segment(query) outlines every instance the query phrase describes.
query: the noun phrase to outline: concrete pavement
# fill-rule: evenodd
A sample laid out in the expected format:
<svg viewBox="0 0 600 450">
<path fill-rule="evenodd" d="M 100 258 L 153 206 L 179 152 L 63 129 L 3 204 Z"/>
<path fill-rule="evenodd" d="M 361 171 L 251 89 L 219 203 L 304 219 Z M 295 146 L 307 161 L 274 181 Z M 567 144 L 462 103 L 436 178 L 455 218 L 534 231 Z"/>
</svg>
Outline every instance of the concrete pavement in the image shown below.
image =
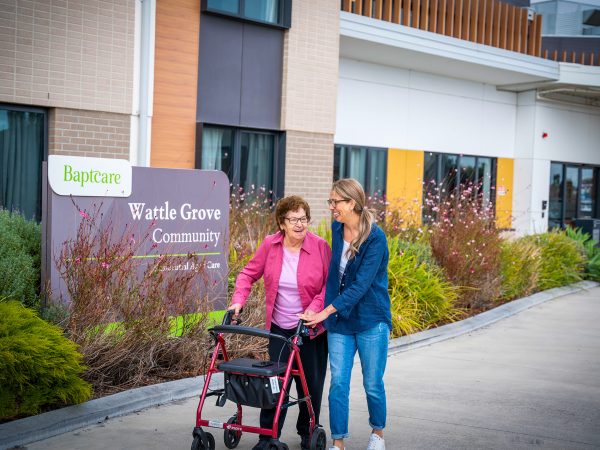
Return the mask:
<svg viewBox="0 0 600 450">
<path fill-rule="evenodd" d="M 525 448 L 580 449 L 600 448 L 600 286 L 557 298 L 473 332 L 429 346 L 394 355 L 389 358 L 386 373 L 388 416 L 386 439 L 388 449 L 520 449 Z M 191 443 L 197 397 L 148 409 L 28 445 L 27 449 L 188 449 Z M 369 433 L 367 408 L 361 384 L 360 366 L 356 365 L 352 380 L 350 429 L 352 435 L 346 442 L 350 450 L 365 448 Z M 294 426 L 297 408 L 290 410 L 282 438 L 294 450 L 300 449 Z M 229 401 L 223 408 L 215 407 L 212 399 L 203 416 L 226 420 L 235 409 Z M 255 443 L 256 435 L 244 434 L 239 446 L 239 450 L 249 450 Z M 245 422 L 257 424 L 257 410 L 245 408 Z M 209 429 L 215 435 L 218 449 L 225 449 L 221 430 Z M 328 431 L 328 403 L 325 397 L 321 420 Z"/>
</svg>

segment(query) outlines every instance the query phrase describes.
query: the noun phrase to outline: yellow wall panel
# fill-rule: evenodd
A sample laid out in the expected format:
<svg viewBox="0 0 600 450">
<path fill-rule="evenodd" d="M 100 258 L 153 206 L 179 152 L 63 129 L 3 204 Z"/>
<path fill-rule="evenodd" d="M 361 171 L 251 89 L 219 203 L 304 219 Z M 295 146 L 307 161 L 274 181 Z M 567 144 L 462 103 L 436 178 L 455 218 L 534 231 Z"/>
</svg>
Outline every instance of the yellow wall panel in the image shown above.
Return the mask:
<svg viewBox="0 0 600 450">
<path fill-rule="evenodd" d="M 496 188 L 496 224 L 498 228 L 508 229 L 512 227 L 512 214 L 513 192 L 514 160 L 507 158 L 497 158 L 497 165 Z"/>
<path fill-rule="evenodd" d="M 421 225 L 421 210 L 423 199 L 423 188 L 422 184 L 423 178 L 424 156 L 424 152 L 422 151 L 395 149 L 388 149 L 387 177 L 387 198 L 390 204 L 389 206 L 390 210 L 399 210 L 406 221 L 410 224 L 417 225 Z"/>
</svg>

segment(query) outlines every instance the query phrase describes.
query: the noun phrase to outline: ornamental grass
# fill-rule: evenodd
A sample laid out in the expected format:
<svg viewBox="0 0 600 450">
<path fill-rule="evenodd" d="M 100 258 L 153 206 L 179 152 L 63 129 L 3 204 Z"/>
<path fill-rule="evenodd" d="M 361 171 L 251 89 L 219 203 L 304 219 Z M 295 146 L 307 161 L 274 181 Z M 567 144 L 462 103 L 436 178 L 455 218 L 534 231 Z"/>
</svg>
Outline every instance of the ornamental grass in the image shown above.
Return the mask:
<svg viewBox="0 0 600 450">
<path fill-rule="evenodd" d="M 501 290 L 498 300 L 503 301 L 508 301 L 517 298 L 527 296 L 535 292 L 538 286 L 538 281 L 541 263 L 541 252 L 538 246 L 530 240 L 522 238 L 517 239 L 507 239 L 501 243 Z"/>
<path fill-rule="evenodd" d="M 563 230 L 554 230 L 549 232 L 524 237 L 525 240 L 533 243 L 540 251 L 541 258 L 540 263 L 538 281 L 538 290 L 544 290 L 575 283 L 582 280 L 585 268 L 586 260 L 581 248 L 576 242 L 568 237 Z"/>
<path fill-rule="evenodd" d="M 458 296 L 458 289 L 446 280 L 441 269 L 428 257 L 423 257 L 423 245 L 400 241 L 398 237 L 388 238 L 389 257 L 388 275 L 393 329 L 392 336 L 396 337 L 413 333 L 456 320 L 462 316 L 462 312 L 454 306 Z"/>
</svg>

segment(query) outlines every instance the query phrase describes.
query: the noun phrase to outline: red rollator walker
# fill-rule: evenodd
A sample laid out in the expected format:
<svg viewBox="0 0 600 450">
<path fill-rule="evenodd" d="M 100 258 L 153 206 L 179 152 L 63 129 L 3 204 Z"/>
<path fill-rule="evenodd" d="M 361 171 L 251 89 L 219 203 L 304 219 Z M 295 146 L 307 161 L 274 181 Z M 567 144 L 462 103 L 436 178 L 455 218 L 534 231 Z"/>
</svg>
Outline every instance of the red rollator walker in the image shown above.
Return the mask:
<svg viewBox="0 0 600 450">
<path fill-rule="evenodd" d="M 303 402 L 307 404 L 310 420 L 310 450 L 324 450 L 326 446 L 326 433 L 320 425 L 316 424 L 313 407 L 300 357 L 301 338 L 309 336 L 310 329 L 305 326 L 303 321 L 299 321 L 294 334 L 289 338 L 276 334 L 264 329 L 230 324 L 234 311 L 227 311 L 222 324 L 208 330 L 216 343 L 200 398 L 196 416 L 196 425 L 193 431 L 192 450 L 215 450 L 215 438 L 210 432 L 204 431 L 203 427 L 223 429 L 223 438 L 225 446 L 230 449 L 236 448 L 244 432 L 271 436 L 268 450 L 288 450 L 288 446 L 278 440 L 278 426 L 281 410 Z M 272 361 L 247 358 L 229 359 L 223 334 L 239 334 L 270 339 L 281 339 L 290 347 L 290 354 L 287 361 Z M 216 420 L 207 420 L 202 418 L 202 411 L 206 398 L 214 395 L 218 396 L 217 406 L 223 406 L 228 399 L 237 405 L 237 411 L 226 423 Z M 276 408 L 272 429 L 257 427 L 243 424 L 243 406 L 262 408 Z M 286 400 L 293 376 L 299 376 L 305 397 L 292 401 Z M 209 386 L 212 375 L 220 372 L 224 373 L 224 388 L 209 391 Z"/>
</svg>

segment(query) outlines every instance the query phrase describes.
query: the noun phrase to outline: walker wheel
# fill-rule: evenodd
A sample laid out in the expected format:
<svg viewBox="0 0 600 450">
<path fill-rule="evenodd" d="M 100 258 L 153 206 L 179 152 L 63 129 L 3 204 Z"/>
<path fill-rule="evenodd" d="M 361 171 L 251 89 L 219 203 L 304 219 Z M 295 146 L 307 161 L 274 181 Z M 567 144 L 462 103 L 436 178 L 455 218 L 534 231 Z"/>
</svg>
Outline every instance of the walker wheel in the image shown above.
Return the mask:
<svg viewBox="0 0 600 450">
<path fill-rule="evenodd" d="M 224 430 L 224 443 L 227 448 L 232 449 L 236 448 L 240 441 L 242 435 L 242 431 L 230 430 Z M 227 422 L 229 424 L 238 424 L 237 414 L 230 418 Z"/>
<path fill-rule="evenodd" d="M 289 450 L 289 448 L 287 444 L 279 442 L 280 443 L 271 443 L 269 447 L 267 448 L 270 450 Z"/>
<path fill-rule="evenodd" d="M 212 434 L 202 431 L 197 435 L 195 436 L 190 450 L 215 450 L 216 445 L 215 444 L 215 440 Z M 208 448 L 203 441 L 202 434 L 205 438 L 208 444 Z"/>
<path fill-rule="evenodd" d="M 310 450 L 325 450 L 326 446 L 326 442 L 327 440 L 325 431 L 321 427 L 317 427 L 313 430 L 312 437 L 310 443 Z"/>
</svg>

